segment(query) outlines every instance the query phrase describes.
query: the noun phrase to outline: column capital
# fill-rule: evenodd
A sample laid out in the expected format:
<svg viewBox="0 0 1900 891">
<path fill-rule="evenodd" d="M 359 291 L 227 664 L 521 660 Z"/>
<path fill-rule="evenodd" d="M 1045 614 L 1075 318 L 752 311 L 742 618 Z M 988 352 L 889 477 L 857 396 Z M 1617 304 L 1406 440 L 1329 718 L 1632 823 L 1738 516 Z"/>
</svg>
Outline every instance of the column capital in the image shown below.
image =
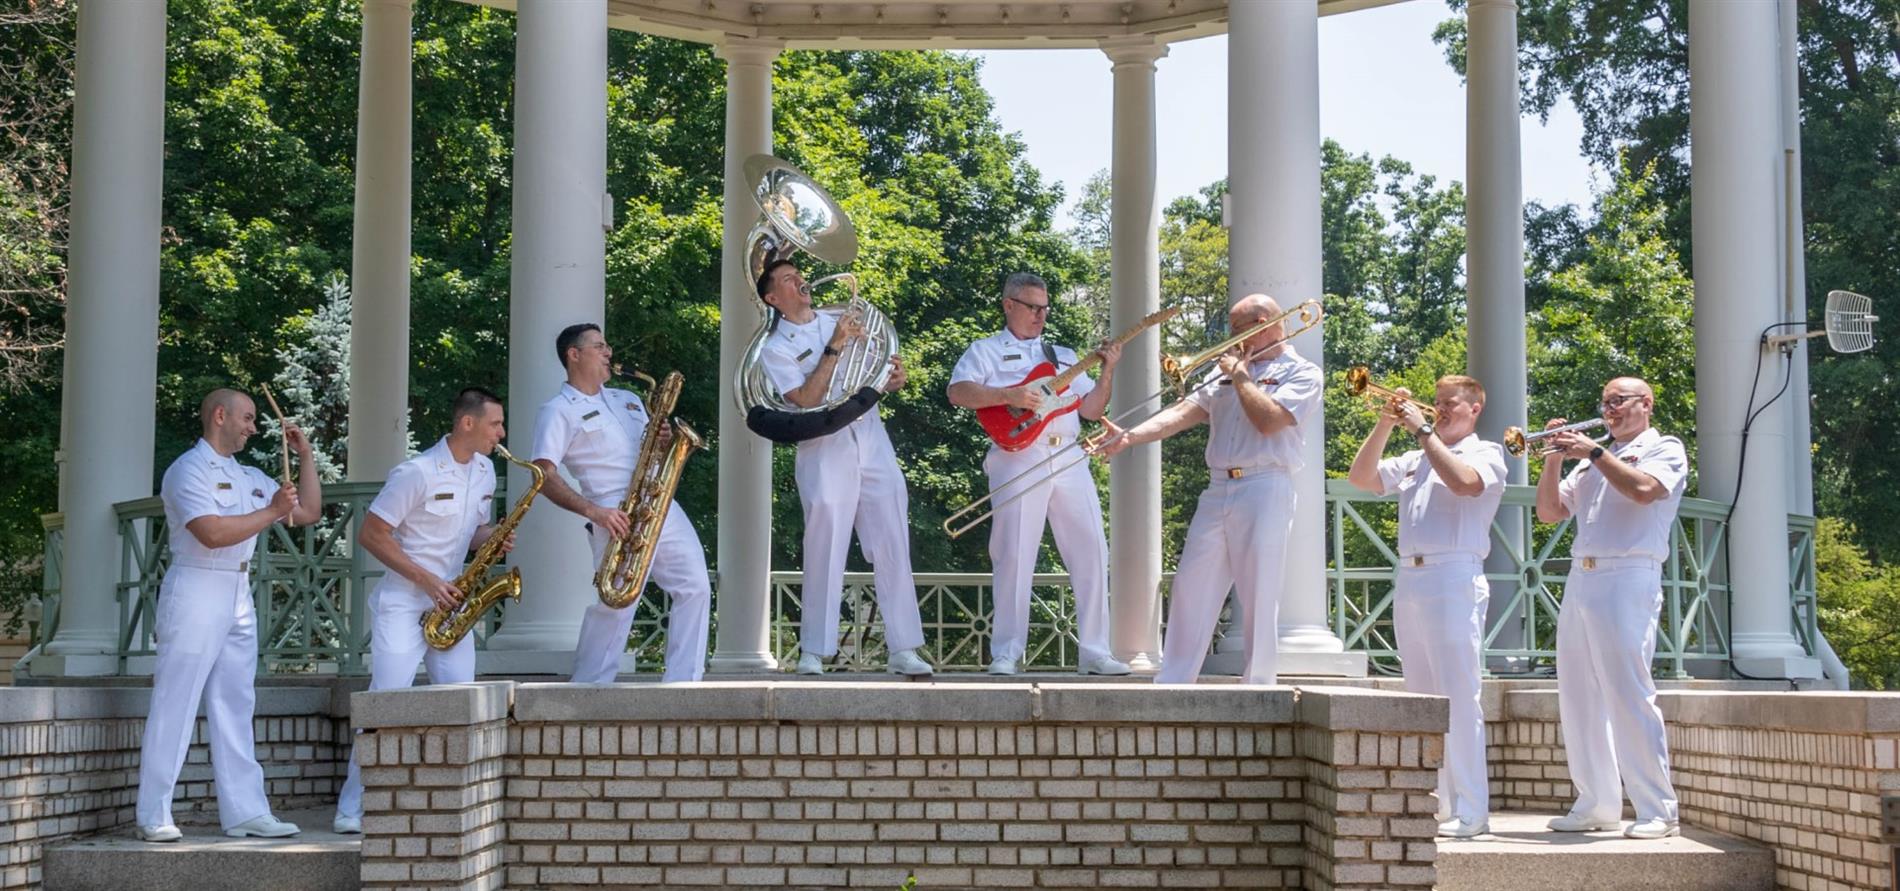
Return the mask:
<svg viewBox="0 0 1900 891">
<path fill-rule="evenodd" d="M 1483 8 L 1490 8 L 1505 9 L 1514 12 L 1518 10 L 1518 3 L 1514 0 L 1468 0 L 1468 12 Z"/>
<path fill-rule="evenodd" d="M 378 7 L 405 12 L 412 12 L 413 6 L 413 0 L 362 0 L 362 6 L 366 8 L 373 7 Z"/>
<path fill-rule="evenodd" d="M 732 37 L 714 48 L 715 55 L 733 65 L 770 65 L 784 47 L 783 41 L 738 37 Z"/>
<path fill-rule="evenodd" d="M 1158 60 L 1167 56 L 1169 50 L 1167 45 L 1150 36 L 1116 38 L 1100 41 L 1099 46 L 1117 68 L 1126 65 L 1140 65 L 1152 69 Z"/>
</svg>

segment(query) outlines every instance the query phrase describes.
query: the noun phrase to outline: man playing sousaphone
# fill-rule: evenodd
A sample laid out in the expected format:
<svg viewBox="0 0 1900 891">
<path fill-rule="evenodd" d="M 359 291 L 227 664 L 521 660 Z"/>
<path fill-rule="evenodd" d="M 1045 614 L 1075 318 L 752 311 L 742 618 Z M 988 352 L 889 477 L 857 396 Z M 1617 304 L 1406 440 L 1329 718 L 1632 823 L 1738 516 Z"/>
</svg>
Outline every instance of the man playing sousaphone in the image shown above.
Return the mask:
<svg viewBox="0 0 1900 891">
<path fill-rule="evenodd" d="M 983 462 L 994 495 L 1004 499 L 992 517 L 990 548 L 994 572 L 994 614 L 990 674 L 1015 675 L 1026 652 L 1032 581 L 1046 520 L 1073 581 L 1081 674 L 1126 675 L 1130 667 L 1114 658 L 1109 647 L 1107 593 L 1107 544 L 1096 484 L 1085 461 L 1069 463 L 1047 480 L 1020 480 L 1027 470 L 1050 462 L 1054 452 L 1077 440 L 1081 419 L 1101 421 L 1108 401 L 1112 375 L 1122 350 L 1113 340 L 1101 347 L 1101 381 L 1080 374 L 1069 383 L 1069 394 L 1080 397 L 1076 409 L 1053 417 L 1031 442 L 1014 450 L 993 444 Z M 1043 397 L 1023 381 L 1042 362 L 1063 370 L 1077 365 L 1077 353 L 1043 338 L 1051 302 L 1045 280 L 1030 273 L 1016 273 L 1007 278 L 1001 295 L 1005 329 L 971 344 L 955 366 L 947 391 L 950 403 L 971 410 L 1003 405 L 1030 410 L 1040 408 Z"/>
<path fill-rule="evenodd" d="M 650 419 L 641 397 L 630 391 L 605 386 L 613 377 L 612 351 L 597 324 L 582 323 L 568 326 L 557 335 L 555 348 L 568 376 L 560 391 L 541 406 L 535 426 L 531 459 L 546 471 L 544 495 L 554 504 L 586 518 L 596 567 L 606 552 L 610 538 L 626 537 L 632 522 L 619 506 L 630 485 L 648 423 L 667 423 L 664 417 Z M 670 597 L 663 682 L 699 680 L 705 669 L 712 589 L 700 540 L 689 518 L 676 501 L 670 503 L 653 554 L 649 578 Z M 618 609 L 597 602 L 587 605 L 581 628 L 572 680 L 576 683 L 611 683 L 616 679 L 638 603 L 638 597 Z M 580 487 L 579 493 L 564 483 L 555 468 L 564 463 Z"/>
<path fill-rule="evenodd" d="M 823 674 L 825 661 L 838 651 L 845 562 L 854 526 L 866 558 L 873 565 L 878 606 L 883 618 L 891 673 L 928 676 L 933 670 L 916 652 L 925 642 L 910 561 L 907 487 L 879 413 L 872 408 L 837 431 L 798 442 L 794 471 L 804 516 L 800 674 Z M 813 311 L 810 291 L 794 262 L 782 259 L 767 264 L 756 285 L 759 296 L 779 316 L 760 354 L 763 369 L 784 399 L 796 407 L 818 406 L 833 400 L 838 361 L 854 339 L 864 336 L 862 320 L 850 311 L 841 315 Z M 907 380 L 901 360 L 893 357 L 883 392 L 896 392 Z"/>
</svg>

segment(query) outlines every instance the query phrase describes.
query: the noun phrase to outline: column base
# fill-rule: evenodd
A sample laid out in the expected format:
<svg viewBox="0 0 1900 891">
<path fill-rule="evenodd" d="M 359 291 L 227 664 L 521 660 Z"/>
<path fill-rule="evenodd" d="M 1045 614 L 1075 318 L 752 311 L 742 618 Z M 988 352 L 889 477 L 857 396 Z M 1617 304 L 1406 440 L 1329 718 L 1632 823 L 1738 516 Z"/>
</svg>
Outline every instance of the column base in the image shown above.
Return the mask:
<svg viewBox="0 0 1900 891">
<path fill-rule="evenodd" d="M 93 653 L 81 654 L 66 654 L 48 653 L 43 651 L 24 656 L 16 665 L 16 671 L 24 669 L 24 674 L 37 679 L 48 678 L 113 676 L 119 673 L 119 660 L 116 654 Z"/>
<path fill-rule="evenodd" d="M 707 670 L 707 674 L 746 674 L 778 671 L 780 667 L 778 660 L 770 653 L 761 651 L 744 653 L 715 653 L 710 659 Z"/>
<path fill-rule="evenodd" d="M 1277 654 L 1276 674 L 1283 676 L 1291 675 L 1359 678 L 1368 676 L 1368 661 L 1364 652 L 1290 652 L 1282 651 Z M 1245 666 L 1245 656 L 1242 651 L 1211 653 L 1203 664 L 1202 674 L 1238 676 L 1242 674 Z"/>
<path fill-rule="evenodd" d="M 1751 679 L 1818 679 L 1824 676 L 1820 660 L 1812 657 L 1774 656 L 1770 657 L 1738 657 L 1730 660 L 1734 673 Z"/>
</svg>

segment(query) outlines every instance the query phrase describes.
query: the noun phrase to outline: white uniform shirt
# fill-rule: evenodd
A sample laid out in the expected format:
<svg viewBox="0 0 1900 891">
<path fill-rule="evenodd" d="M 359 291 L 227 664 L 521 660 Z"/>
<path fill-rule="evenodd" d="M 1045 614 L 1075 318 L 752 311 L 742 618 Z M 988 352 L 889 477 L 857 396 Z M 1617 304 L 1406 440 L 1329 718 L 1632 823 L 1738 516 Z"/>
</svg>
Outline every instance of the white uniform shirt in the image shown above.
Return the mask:
<svg viewBox="0 0 1900 891">
<path fill-rule="evenodd" d="M 950 384 L 968 381 L 984 386 L 1004 388 L 1018 386 L 1035 366 L 1046 361 L 1043 338 L 1019 339 L 1006 328 L 999 333 L 972 343 L 953 368 Z M 1051 421 L 1044 433 L 1060 436 L 1064 442 L 1073 441 L 1080 433 L 1079 411 L 1070 411 Z M 1078 363 L 1078 353 L 1066 347 L 1051 345 L 1057 360 L 1057 375 Z M 1095 387 L 1095 381 L 1087 374 L 1081 374 L 1069 384 L 1068 394 L 1085 398 Z"/>
<path fill-rule="evenodd" d="M 192 448 L 173 462 L 162 477 L 161 492 L 173 558 L 238 563 L 250 559 L 256 547 L 256 535 L 224 548 L 208 548 L 186 528 L 191 521 L 206 516 L 234 516 L 248 514 L 266 507 L 281 485 L 261 470 L 238 463 L 234 457 L 219 455 L 206 440 L 200 439 Z"/>
<path fill-rule="evenodd" d="M 803 386 L 822 360 L 824 348 L 828 345 L 837 325 L 837 318 L 835 313 L 817 313 L 812 321 L 801 325 L 781 316 L 761 353 L 762 366 L 775 387 L 784 394 Z M 879 411 L 875 407 L 852 422 L 847 429 L 882 425 Z M 842 393 L 844 383 L 842 375 L 835 375 L 825 398 L 827 402 L 848 394 Z M 845 432 L 841 430 L 836 433 L 799 442 L 800 449 Z"/>
<path fill-rule="evenodd" d="M 439 578 L 452 581 L 460 572 L 474 532 L 491 518 L 496 479 L 490 458 L 475 454 L 467 464 L 457 464 L 444 438 L 432 447 L 395 467 L 381 489 L 368 510 L 391 525 L 394 539 L 406 555 Z M 385 583 L 409 585 L 408 580 L 391 572 L 385 576 Z"/>
<path fill-rule="evenodd" d="M 1273 466 L 1296 472 L 1303 464 L 1301 453 L 1305 427 L 1316 417 L 1322 402 L 1322 376 L 1317 366 L 1301 357 L 1289 343 L 1278 357 L 1250 362 L 1250 374 L 1284 408 L 1294 416 L 1296 425 L 1264 436 L 1249 421 L 1232 386 L 1224 381 L 1218 366 L 1202 379 L 1203 385 L 1186 398 L 1209 413 L 1209 429 L 1206 461 L 1211 470 Z"/>
<path fill-rule="evenodd" d="M 1467 497 L 1454 494 L 1419 448 L 1379 462 L 1378 469 L 1383 494 L 1397 492 L 1399 499 L 1399 553 L 1404 557 L 1456 553 L 1487 557 L 1490 544 L 1489 527 L 1503 496 L 1507 471 L 1502 447 L 1471 434 L 1446 447 L 1477 473 L 1484 487 L 1480 495 Z"/>
<path fill-rule="evenodd" d="M 1616 491 L 1589 462 L 1580 462 L 1559 484 L 1559 499 L 1576 519 L 1576 536 L 1571 549 L 1573 555 L 1605 558 L 1644 557 L 1664 562 L 1671 553 L 1670 527 L 1686 487 L 1687 467 L 1686 451 L 1680 440 L 1648 428 L 1627 443 L 1611 443 L 1603 460 L 1621 460 L 1656 479 L 1669 494 L 1645 506 Z"/>
<path fill-rule="evenodd" d="M 592 397 L 565 383 L 558 394 L 542 405 L 536 419 L 531 460 L 546 460 L 565 467 L 577 482 L 581 494 L 595 505 L 616 506 L 627 490 L 649 418 L 641 398 L 630 391 L 604 387 Z"/>
</svg>

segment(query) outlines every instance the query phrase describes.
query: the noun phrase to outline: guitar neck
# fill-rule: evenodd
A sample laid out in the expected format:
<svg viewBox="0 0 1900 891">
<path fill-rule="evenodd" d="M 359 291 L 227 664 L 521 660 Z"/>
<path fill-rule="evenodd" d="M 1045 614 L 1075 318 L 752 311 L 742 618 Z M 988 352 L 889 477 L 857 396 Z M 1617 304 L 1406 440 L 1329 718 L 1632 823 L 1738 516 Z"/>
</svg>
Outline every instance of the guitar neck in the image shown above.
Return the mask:
<svg viewBox="0 0 1900 891">
<path fill-rule="evenodd" d="M 1117 347 L 1125 345 L 1148 328 L 1161 323 L 1173 317 L 1179 310 L 1175 308 L 1168 308 L 1149 315 L 1136 324 L 1112 339 L 1112 343 Z M 1077 377 L 1087 372 L 1101 362 L 1101 354 L 1097 351 L 1090 353 L 1076 364 L 1056 377 L 1052 384 L 1053 389 L 1059 390 L 1069 385 Z"/>
</svg>

